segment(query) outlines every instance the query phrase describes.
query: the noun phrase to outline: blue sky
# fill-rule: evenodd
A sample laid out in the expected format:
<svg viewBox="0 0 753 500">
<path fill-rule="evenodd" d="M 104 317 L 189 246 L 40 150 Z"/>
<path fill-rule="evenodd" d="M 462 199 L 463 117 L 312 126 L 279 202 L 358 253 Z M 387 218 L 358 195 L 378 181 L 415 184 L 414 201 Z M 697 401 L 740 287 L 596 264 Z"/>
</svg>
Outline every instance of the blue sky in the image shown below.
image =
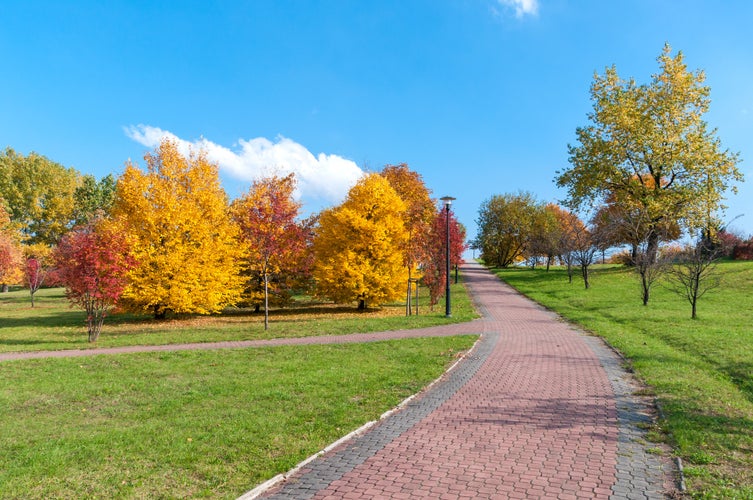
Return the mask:
<svg viewBox="0 0 753 500">
<path fill-rule="evenodd" d="M 5 1 L 2 5 L 0 36 L 0 147 L 9 146 L 25 154 L 34 151 L 96 177 L 120 173 L 129 157 L 143 166 L 142 156 L 166 133 L 188 146 L 204 147 L 219 164 L 224 185 L 231 199 L 246 191 L 255 174 L 298 171 L 302 199 L 310 212 L 338 202 L 363 170 L 380 170 L 385 164 L 405 162 L 420 173 L 435 196 L 455 195 L 455 211 L 473 237 L 479 204 L 493 195 L 527 190 L 543 201 L 559 201 L 565 194 L 552 183 L 556 171 L 567 166 L 567 144 L 575 141 L 575 128 L 586 124 L 590 105 L 588 92 L 594 73 L 614 64 L 620 74 L 646 83 L 657 69 L 656 59 L 666 41 L 685 54 L 690 69 L 705 69 L 713 103 L 705 119 L 716 129 L 724 147 L 741 153 L 746 181 L 728 202 L 727 220 L 744 213 L 732 226 L 744 234 L 753 234 L 753 122 L 753 2 L 682 0 L 590 1 L 560 0 L 393 0 L 117 1 Z"/>
</svg>

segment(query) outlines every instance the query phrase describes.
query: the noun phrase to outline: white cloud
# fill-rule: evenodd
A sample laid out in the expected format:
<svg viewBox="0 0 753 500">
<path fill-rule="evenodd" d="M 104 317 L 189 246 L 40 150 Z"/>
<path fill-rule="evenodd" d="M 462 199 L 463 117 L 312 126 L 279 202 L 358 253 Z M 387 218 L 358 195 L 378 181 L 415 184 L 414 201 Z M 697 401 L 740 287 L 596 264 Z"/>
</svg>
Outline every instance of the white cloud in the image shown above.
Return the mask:
<svg viewBox="0 0 753 500">
<path fill-rule="evenodd" d="M 521 18 L 527 15 L 537 16 L 538 12 L 538 0 L 497 0 L 502 7 L 514 9 L 516 18 Z"/>
<path fill-rule="evenodd" d="M 227 148 L 203 138 L 192 141 L 182 139 L 168 131 L 147 125 L 127 126 L 124 131 L 129 138 L 149 148 L 155 148 L 166 137 L 176 141 L 182 153 L 186 154 L 191 150 L 195 151 L 204 150 L 210 160 L 217 163 L 222 171 L 234 178 L 250 182 L 265 175 L 274 174 L 284 175 L 295 173 L 298 183 L 298 196 L 307 201 L 338 203 L 344 199 L 348 191 L 364 173 L 353 161 L 339 156 L 320 153 L 316 156 L 303 146 L 290 139 L 280 136 L 273 142 L 265 138 L 256 138 L 248 140 L 240 139 L 234 149 Z"/>
</svg>

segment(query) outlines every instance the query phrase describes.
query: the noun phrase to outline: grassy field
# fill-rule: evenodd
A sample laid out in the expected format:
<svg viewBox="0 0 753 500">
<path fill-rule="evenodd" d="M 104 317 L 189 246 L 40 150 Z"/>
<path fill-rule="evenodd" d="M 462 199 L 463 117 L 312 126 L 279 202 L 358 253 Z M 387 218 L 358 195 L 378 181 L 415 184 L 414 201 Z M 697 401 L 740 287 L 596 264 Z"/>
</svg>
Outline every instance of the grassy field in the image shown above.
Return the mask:
<svg viewBox="0 0 753 500">
<path fill-rule="evenodd" d="M 602 336 L 627 357 L 640 378 L 655 392 L 666 416 L 662 426 L 667 438 L 684 462 L 687 482 L 692 495 L 701 498 L 753 498 L 753 262 L 723 262 L 719 269 L 724 275 L 724 285 L 701 299 L 698 308 L 699 320 L 690 320 L 690 304 L 665 287 L 657 287 L 648 306 L 641 305 L 640 286 L 634 274 L 621 267 L 595 267 L 592 279 L 592 288 L 586 291 L 578 275 L 570 285 L 564 270 L 554 269 L 550 271 L 522 269 L 495 270 L 500 277 L 523 293 L 587 330 Z"/>
<path fill-rule="evenodd" d="M 263 314 L 232 308 L 226 310 L 223 314 L 207 316 L 181 316 L 163 321 L 155 321 L 148 315 L 116 314 L 106 318 L 101 336 L 95 344 L 88 343 L 85 325 L 85 315 L 82 310 L 69 307 L 62 288 L 43 289 L 35 294 L 35 308 L 31 307 L 28 290 L 15 289 L 7 293 L 0 293 L 0 352 L 43 350 L 79 349 L 133 345 L 150 345 L 231 340 L 245 340 L 357 333 L 423 327 L 468 321 L 478 316 L 475 311 L 462 284 L 452 286 L 453 318 L 446 318 L 442 304 L 430 312 L 428 306 L 428 291 L 421 290 L 419 315 L 405 316 L 405 304 L 393 304 L 360 313 L 353 307 L 303 301 L 290 308 L 270 311 L 270 327 L 268 331 L 263 330 Z"/>
<path fill-rule="evenodd" d="M 195 497 L 234 498 L 263 481 L 287 469 L 347 433 L 378 416 L 438 377 L 476 338 L 468 336 L 341 345 L 135 354 L 3 362 L 0 370 L 0 498 L 178 498 Z"/>
<path fill-rule="evenodd" d="M 192 497 L 233 498 L 285 470 L 366 422 L 374 419 L 435 379 L 475 341 L 474 336 L 462 336 L 341 345 L 153 353 L 0 362 L 0 498 L 179 498 Z M 0 296 L 0 352 L 157 344 L 353 333 L 419 327 L 463 321 L 477 316 L 462 285 L 453 286 L 454 318 L 447 319 L 441 306 L 432 314 L 424 304 L 419 316 L 405 317 L 401 304 L 361 313 L 352 308 L 307 303 L 292 309 L 273 311 L 269 332 L 263 331 L 263 315 L 235 310 L 209 317 L 180 317 L 158 322 L 146 316 L 118 315 L 110 317 L 96 346 L 87 343 L 83 312 L 69 307 L 60 288 L 39 291 L 36 307 L 31 308 L 27 290 L 16 290 Z"/>
</svg>

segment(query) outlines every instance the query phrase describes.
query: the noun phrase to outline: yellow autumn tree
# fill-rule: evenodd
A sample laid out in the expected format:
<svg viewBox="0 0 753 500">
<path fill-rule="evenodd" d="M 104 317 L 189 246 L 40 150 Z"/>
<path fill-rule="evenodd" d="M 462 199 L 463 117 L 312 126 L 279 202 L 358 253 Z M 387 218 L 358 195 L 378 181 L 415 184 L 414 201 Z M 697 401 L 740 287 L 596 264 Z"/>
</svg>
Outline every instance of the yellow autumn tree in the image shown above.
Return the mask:
<svg viewBox="0 0 753 500">
<path fill-rule="evenodd" d="M 402 295 L 408 275 L 403 252 L 408 235 L 403 222 L 405 204 L 383 176 L 375 173 L 364 177 L 350 190 L 346 199 L 340 206 L 324 211 L 321 215 L 314 241 L 314 276 L 318 295 L 328 298 L 338 303 L 358 302 L 358 308 L 362 310 L 369 305 L 375 306 L 399 299 Z"/>
<path fill-rule="evenodd" d="M 231 222 L 226 194 L 220 185 L 217 166 L 208 161 L 204 152 L 191 152 L 187 158 L 180 153 L 175 142 L 164 139 L 154 153 L 146 154 L 147 169 L 146 173 L 129 163 L 118 181 L 112 215 L 128 236 L 137 265 L 129 274 L 129 282 L 118 303 L 129 310 L 152 312 L 156 318 L 163 318 L 167 312 L 208 314 L 216 312 L 239 299 L 243 286 L 239 271 L 240 251 L 237 227 Z"/>
</svg>

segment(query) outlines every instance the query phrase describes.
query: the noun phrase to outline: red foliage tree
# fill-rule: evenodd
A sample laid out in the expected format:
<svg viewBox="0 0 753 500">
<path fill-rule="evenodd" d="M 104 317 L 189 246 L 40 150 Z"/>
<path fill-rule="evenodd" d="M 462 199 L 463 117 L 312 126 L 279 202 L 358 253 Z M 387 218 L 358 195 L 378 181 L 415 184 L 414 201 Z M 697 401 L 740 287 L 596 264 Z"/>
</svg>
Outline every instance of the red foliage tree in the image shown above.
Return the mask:
<svg viewBox="0 0 753 500">
<path fill-rule="evenodd" d="M 26 286 L 28 286 L 31 298 L 31 306 L 34 307 L 34 295 L 41 287 L 45 280 L 46 276 L 46 270 L 42 264 L 41 260 L 35 257 L 29 257 L 26 261 L 24 267 L 24 281 Z"/>
<path fill-rule="evenodd" d="M 447 211 L 440 208 L 433 221 L 429 241 L 429 257 L 424 266 L 423 283 L 429 289 L 431 310 L 445 291 L 446 277 L 446 269 Z M 451 210 L 449 214 L 450 244 L 450 264 L 451 268 L 464 262 L 462 257 L 463 253 L 468 247 L 465 241 L 465 229 L 457 220 Z"/>
<path fill-rule="evenodd" d="M 268 330 L 268 319 L 270 287 L 276 295 L 279 303 L 285 303 L 290 289 L 306 280 L 311 271 L 311 243 L 313 218 L 303 222 L 298 220 L 301 204 L 293 200 L 296 183 L 294 174 L 283 177 L 271 176 L 254 181 L 248 193 L 233 203 L 232 210 L 233 216 L 240 229 L 242 242 L 247 254 L 247 269 L 251 275 L 247 291 L 252 302 L 259 306 L 259 300 L 263 299 L 265 315 L 264 324 Z"/>
<path fill-rule="evenodd" d="M 66 234 L 61 240 L 54 254 L 54 258 L 59 278 L 66 287 L 66 294 L 71 303 L 80 306 L 87 312 L 88 342 L 94 342 L 98 339 L 105 316 L 119 298 L 127 283 L 126 273 L 136 265 L 129 251 L 129 246 L 124 236 L 101 219 L 93 223 Z"/>
<path fill-rule="evenodd" d="M 735 260 L 753 260 L 753 240 L 748 240 L 750 241 L 740 243 L 734 246 L 732 254 L 732 258 Z"/>
</svg>

